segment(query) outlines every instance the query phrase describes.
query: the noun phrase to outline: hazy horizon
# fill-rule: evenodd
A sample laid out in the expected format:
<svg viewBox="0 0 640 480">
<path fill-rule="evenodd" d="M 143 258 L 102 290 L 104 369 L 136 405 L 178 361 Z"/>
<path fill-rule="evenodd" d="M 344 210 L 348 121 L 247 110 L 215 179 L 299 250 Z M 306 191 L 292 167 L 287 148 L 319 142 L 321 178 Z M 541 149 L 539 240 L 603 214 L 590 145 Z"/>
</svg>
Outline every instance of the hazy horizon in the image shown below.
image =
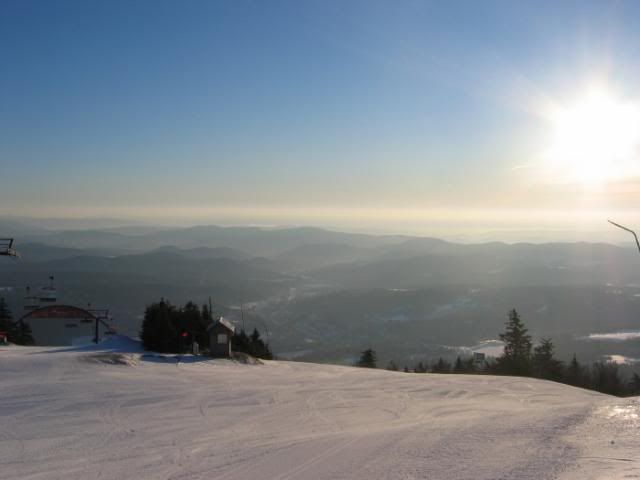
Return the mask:
<svg viewBox="0 0 640 480">
<path fill-rule="evenodd" d="M 602 242 L 616 245 L 633 246 L 631 237 L 614 228 L 608 223 L 602 228 L 537 228 L 502 228 L 498 225 L 492 229 L 483 224 L 472 227 L 468 225 L 439 225 L 431 223 L 423 225 L 382 226 L 374 223 L 357 225 L 345 223 L 277 223 L 226 221 L 211 219 L 153 219 L 105 217 L 33 217 L 6 215 L 0 215 L 0 221 L 16 222 L 29 227 L 34 227 L 52 231 L 79 230 L 105 230 L 131 227 L 169 229 L 209 226 L 228 227 L 255 227 L 265 229 L 317 228 L 337 232 L 366 234 L 371 235 L 394 235 L 412 237 L 432 237 L 454 242 L 465 243 L 500 242 L 509 243 Z M 16 233 L 9 231 L 0 231 L 0 236 L 10 236 Z"/>
<path fill-rule="evenodd" d="M 68 1 L 6 1 L 0 21 L 0 50 L 7 66 L 0 81 L 0 193 L 0 215 L 51 217 L 113 217 L 165 224 L 201 223 L 330 226 L 334 228 L 441 236 L 475 236 L 493 231 L 526 232 L 594 232 L 609 239 L 607 217 L 632 224 L 640 219 L 640 76 L 634 47 L 640 40 L 634 21 L 640 14 L 640 5 L 633 2 L 445 2 L 268 2 L 233 1 L 180 3 L 142 0 L 120 3 Z"/>
</svg>

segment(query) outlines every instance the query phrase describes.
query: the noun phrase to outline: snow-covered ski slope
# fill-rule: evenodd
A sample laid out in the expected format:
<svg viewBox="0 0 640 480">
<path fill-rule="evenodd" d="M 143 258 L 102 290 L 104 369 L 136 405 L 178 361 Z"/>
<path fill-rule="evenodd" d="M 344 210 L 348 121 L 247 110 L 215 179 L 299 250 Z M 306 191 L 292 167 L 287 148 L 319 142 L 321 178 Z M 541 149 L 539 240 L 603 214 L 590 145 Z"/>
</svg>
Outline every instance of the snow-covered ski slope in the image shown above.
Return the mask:
<svg viewBox="0 0 640 480">
<path fill-rule="evenodd" d="M 142 357 L 133 345 L 119 344 L 113 350 L 9 347 L 0 348 L 0 478 L 5 480 L 54 479 L 108 480 L 145 479 L 369 479 L 607 479 L 640 478 L 640 405 L 638 398 L 619 399 L 549 382 L 509 377 L 413 374 L 323 365 L 273 361 L 262 365 L 242 365 L 223 360 L 186 361 L 177 365 L 174 359 Z"/>
</svg>

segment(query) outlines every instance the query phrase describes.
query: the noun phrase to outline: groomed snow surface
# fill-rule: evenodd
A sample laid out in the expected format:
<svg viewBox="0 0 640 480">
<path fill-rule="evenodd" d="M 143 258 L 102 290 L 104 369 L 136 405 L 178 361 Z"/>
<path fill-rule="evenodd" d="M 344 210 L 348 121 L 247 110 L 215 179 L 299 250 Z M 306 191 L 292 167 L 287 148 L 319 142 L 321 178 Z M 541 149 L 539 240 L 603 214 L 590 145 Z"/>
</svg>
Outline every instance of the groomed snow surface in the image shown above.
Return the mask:
<svg viewBox="0 0 640 480">
<path fill-rule="evenodd" d="M 0 347 L 0 478 L 5 480 L 52 479 L 219 479 L 448 479 L 617 479 L 640 478 L 640 403 L 638 398 L 620 399 L 549 382 L 521 378 L 460 375 L 412 374 L 334 366 L 274 361 L 256 365 L 187 357 L 178 364 L 175 358 L 145 355 L 134 342 L 119 340 L 93 348 Z"/>
</svg>

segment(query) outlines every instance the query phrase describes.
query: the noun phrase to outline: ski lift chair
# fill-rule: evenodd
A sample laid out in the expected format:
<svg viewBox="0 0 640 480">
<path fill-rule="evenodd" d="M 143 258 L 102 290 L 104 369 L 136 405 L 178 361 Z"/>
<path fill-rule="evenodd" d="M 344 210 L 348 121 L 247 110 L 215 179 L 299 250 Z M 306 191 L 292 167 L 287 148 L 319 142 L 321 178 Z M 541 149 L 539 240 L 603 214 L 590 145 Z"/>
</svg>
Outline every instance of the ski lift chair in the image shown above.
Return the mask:
<svg viewBox="0 0 640 480">
<path fill-rule="evenodd" d="M 16 258 L 20 256 L 18 252 L 13 248 L 13 244 L 14 240 L 12 239 L 0 239 L 0 256 L 8 256 Z"/>
</svg>

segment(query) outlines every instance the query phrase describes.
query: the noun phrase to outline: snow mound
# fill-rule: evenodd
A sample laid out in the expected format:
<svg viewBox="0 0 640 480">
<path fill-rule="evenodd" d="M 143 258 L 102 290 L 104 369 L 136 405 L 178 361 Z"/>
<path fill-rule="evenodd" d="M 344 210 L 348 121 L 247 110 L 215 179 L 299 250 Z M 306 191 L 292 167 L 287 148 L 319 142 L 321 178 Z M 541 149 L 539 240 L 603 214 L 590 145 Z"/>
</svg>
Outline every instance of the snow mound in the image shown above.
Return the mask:
<svg viewBox="0 0 640 480">
<path fill-rule="evenodd" d="M 111 365 L 117 365 L 134 366 L 138 364 L 138 356 L 136 355 L 113 352 L 103 352 L 99 353 L 82 355 L 81 360 L 92 363 L 99 363 Z"/>
<path fill-rule="evenodd" d="M 264 362 L 259 359 L 252 356 L 248 354 L 239 352 L 232 352 L 232 359 L 237 362 L 242 364 L 253 365 L 264 365 Z"/>
<path fill-rule="evenodd" d="M 127 336 L 121 335 L 112 335 L 107 337 L 95 347 L 96 349 L 114 351 L 112 352 L 131 353 L 143 353 L 144 349 L 140 340 L 137 340 Z"/>
</svg>

